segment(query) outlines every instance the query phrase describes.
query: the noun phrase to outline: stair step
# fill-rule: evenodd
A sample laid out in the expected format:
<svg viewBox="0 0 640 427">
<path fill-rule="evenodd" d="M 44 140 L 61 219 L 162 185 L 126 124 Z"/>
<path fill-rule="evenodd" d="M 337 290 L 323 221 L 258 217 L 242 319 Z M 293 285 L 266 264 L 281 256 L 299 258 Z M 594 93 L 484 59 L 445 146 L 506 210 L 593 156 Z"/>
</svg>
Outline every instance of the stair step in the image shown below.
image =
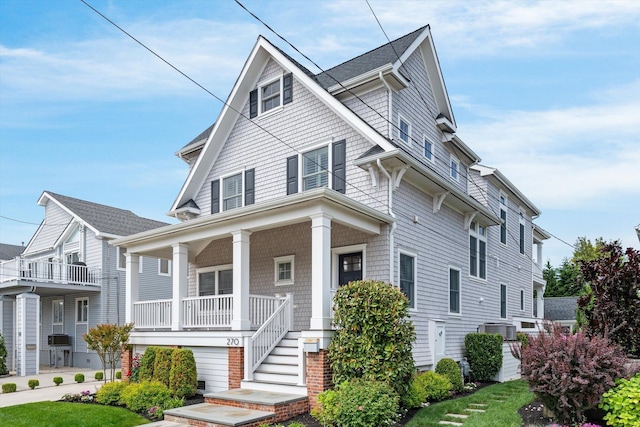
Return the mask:
<svg viewBox="0 0 640 427">
<path fill-rule="evenodd" d="M 293 356 L 297 357 L 298 355 L 298 348 L 296 347 L 284 347 L 276 346 L 272 351 L 270 354 L 274 355 Z"/>
<path fill-rule="evenodd" d="M 275 414 L 271 412 L 262 411 L 226 406 L 203 403 L 201 404 L 191 405 L 164 411 L 165 420 L 172 422 L 183 422 L 189 420 L 193 420 L 202 421 L 206 423 L 216 424 L 224 426 L 239 426 L 262 421 L 269 423 L 275 419 Z"/>
<path fill-rule="evenodd" d="M 285 336 L 285 338 L 290 339 L 297 339 L 301 337 L 301 332 L 298 331 L 298 332 L 289 331 Z"/>
<path fill-rule="evenodd" d="M 298 381 L 298 375 L 288 375 L 284 374 L 270 373 L 260 372 L 256 371 L 254 374 L 254 380 L 258 381 L 270 383 L 292 385 L 297 385 Z"/>
<path fill-rule="evenodd" d="M 298 339 L 291 339 L 284 337 L 277 346 L 278 347 L 283 347 L 298 348 Z"/>
<path fill-rule="evenodd" d="M 292 394 L 307 395 L 307 389 L 305 385 L 291 384 L 279 384 L 268 382 L 264 382 L 255 380 L 251 381 L 244 381 L 244 379 L 241 383 L 241 389 L 256 390 L 274 392 L 279 392 Z"/>
<path fill-rule="evenodd" d="M 262 363 L 255 372 L 258 373 L 266 373 L 288 375 L 296 375 L 297 377 L 298 371 L 298 365 L 282 365 L 278 364 Z"/>
<path fill-rule="evenodd" d="M 263 362 L 267 364 L 282 365 L 287 365 L 298 366 L 298 359 L 297 355 L 280 355 L 271 353 Z"/>
</svg>

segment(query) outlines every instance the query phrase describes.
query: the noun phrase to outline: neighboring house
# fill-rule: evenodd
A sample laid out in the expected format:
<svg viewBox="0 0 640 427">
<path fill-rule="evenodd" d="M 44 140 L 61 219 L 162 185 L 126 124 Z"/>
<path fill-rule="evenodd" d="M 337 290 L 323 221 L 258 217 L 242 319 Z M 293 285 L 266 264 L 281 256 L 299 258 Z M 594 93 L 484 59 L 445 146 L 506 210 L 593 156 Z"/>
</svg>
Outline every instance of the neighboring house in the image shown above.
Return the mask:
<svg viewBox="0 0 640 427">
<path fill-rule="evenodd" d="M 480 158 L 460 139 L 428 26 L 315 76 L 265 39 L 259 36 L 216 122 L 176 153 L 191 169 L 169 213 L 184 222 L 114 240 L 113 245 L 127 249 L 126 319 L 136 324 L 131 336 L 132 352 L 124 357 L 123 364 L 150 345 L 180 346 L 194 350 L 201 388 L 209 392 L 237 388 L 280 390 L 309 395 L 314 406 L 317 393 L 329 387 L 330 371 L 326 352 L 332 336 L 332 296 L 341 283 L 366 278 L 390 282 L 406 293 L 417 334 L 413 355 L 418 370 L 432 369 L 440 358 L 462 359 L 465 335 L 487 322 L 506 323 L 527 328 L 534 324 L 534 289 L 540 295 L 545 285 L 534 274 L 532 252 L 535 235 L 532 219 L 541 212 L 497 170 L 479 165 Z M 173 286 L 166 289 L 171 301 L 151 301 L 143 297 L 138 265 L 141 256 L 155 256 L 173 261 Z M 538 234 L 538 245 L 547 237 Z"/>
<path fill-rule="evenodd" d="M 564 328 L 570 331 L 573 329 L 576 323 L 576 314 L 578 306 L 577 302 L 579 297 L 575 296 L 571 296 L 569 297 L 549 297 L 545 298 L 544 313 L 544 319 L 560 324 Z"/>
<path fill-rule="evenodd" d="M 45 217 L 24 251 L 0 263 L 0 297 L 3 302 L 0 328 L 10 344 L 6 347 L 12 356 L 10 369 L 17 370 L 19 376 L 37 373 L 39 365 L 69 366 L 98 368 L 102 366 L 96 353 L 88 350 L 82 335 L 99 323 L 124 323 L 125 271 L 124 250 L 107 244 L 112 239 L 169 225 L 165 223 L 139 217 L 130 211 L 93 203 L 45 191 L 37 202 L 45 208 Z M 171 266 L 169 261 L 146 256 L 139 265 L 140 288 L 143 297 L 155 299 L 171 297 Z"/>
<path fill-rule="evenodd" d="M 5 341 L 5 346 L 7 350 L 6 365 L 9 370 L 12 370 L 14 366 L 14 351 L 11 350 L 14 348 L 14 328 L 13 309 L 14 299 L 7 296 L 3 296 L 0 291 L 0 332 L 3 336 Z M 0 281 L 2 278 L 1 274 L 2 270 L 1 264 L 5 261 L 13 260 L 21 255 L 26 248 L 22 245 L 16 245 L 0 243 Z"/>
</svg>

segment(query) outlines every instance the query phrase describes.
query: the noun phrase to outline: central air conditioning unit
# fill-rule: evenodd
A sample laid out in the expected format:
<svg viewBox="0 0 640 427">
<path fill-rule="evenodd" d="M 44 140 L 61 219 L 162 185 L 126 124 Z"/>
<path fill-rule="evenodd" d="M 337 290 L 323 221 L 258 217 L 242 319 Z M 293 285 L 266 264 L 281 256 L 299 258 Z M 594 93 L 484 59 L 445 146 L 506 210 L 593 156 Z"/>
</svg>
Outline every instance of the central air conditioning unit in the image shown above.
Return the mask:
<svg viewBox="0 0 640 427">
<path fill-rule="evenodd" d="M 478 333 L 483 333 L 500 334 L 505 341 L 509 341 L 516 340 L 516 326 L 504 323 L 485 323 L 477 328 Z"/>
</svg>

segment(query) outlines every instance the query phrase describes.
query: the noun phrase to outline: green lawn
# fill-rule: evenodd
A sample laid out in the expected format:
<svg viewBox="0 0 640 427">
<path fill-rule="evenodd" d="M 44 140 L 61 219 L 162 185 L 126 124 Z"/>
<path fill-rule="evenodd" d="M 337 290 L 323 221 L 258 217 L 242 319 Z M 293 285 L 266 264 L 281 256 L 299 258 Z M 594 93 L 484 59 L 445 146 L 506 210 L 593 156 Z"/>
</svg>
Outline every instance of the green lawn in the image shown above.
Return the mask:
<svg viewBox="0 0 640 427">
<path fill-rule="evenodd" d="M 123 408 L 93 404 L 62 402 L 52 402 L 46 401 L 0 408 L 0 426 L 25 427 L 50 427 L 105 427 L 109 426 L 118 427 L 130 427 L 148 423 L 147 419 Z"/>
<path fill-rule="evenodd" d="M 517 380 L 486 387 L 469 396 L 457 399 L 450 400 L 434 404 L 419 411 L 407 425 L 407 427 L 443 427 L 437 423 L 443 419 L 453 421 L 457 420 L 445 417 L 446 413 L 468 414 L 465 410 L 472 404 L 486 404 L 485 413 L 472 413 L 464 422 L 464 427 L 492 427 L 496 426 L 507 427 L 520 427 L 522 422 L 517 410 L 535 399 L 533 393 L 529 392 L 527 383 L 522 380 Z"/>
</svg>

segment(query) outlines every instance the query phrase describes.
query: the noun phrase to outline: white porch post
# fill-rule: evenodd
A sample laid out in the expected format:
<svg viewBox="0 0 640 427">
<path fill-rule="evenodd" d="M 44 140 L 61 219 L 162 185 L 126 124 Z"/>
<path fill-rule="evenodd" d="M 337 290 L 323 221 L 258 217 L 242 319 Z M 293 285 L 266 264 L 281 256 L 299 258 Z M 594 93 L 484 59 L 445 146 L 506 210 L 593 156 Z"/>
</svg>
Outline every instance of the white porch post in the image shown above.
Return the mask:
<svg viewBox="0 0 640 427">
<path fill-rule="evenodd" d="M 172 298 L 172 321 L 171 330 L 178 331 L 182 329 L 183 321 L 183 299 L 187 297 L 188 291 L 188 251 L 189 245 L 184 243 L 177 243 L 172 245 L 173 249 L 172 274 L 173 287 Z"/>
<path fill-rule="evenodd" d="M 125 299 L 126 301 L 125 318 L 126 323 L 130 323 L 134 322 L 134 303 L 138 301 L 139 295 L 139 255 L 133 253 L 125 252 L 126 264 L 126 284 Z"/>
<path fill-rule="evenodd" d="M 250 282 L 249 278 L 250 268 L 250 238 L 251 232 L 244 230 L 239 230 L 231 233 L 233 237 L 233 305 L 232 330 L 250 330 L 249 305 L 249 294 Z"/>
<path fill-rule="evenodd" d="M 331 276 L 331 216 L 323 213 L 311 216 L 312 224 L 312 283 L 312 316 L 310 322 L 310 330 L 331 330 L 331 296 L 330 292 Z"/>
</svg>

